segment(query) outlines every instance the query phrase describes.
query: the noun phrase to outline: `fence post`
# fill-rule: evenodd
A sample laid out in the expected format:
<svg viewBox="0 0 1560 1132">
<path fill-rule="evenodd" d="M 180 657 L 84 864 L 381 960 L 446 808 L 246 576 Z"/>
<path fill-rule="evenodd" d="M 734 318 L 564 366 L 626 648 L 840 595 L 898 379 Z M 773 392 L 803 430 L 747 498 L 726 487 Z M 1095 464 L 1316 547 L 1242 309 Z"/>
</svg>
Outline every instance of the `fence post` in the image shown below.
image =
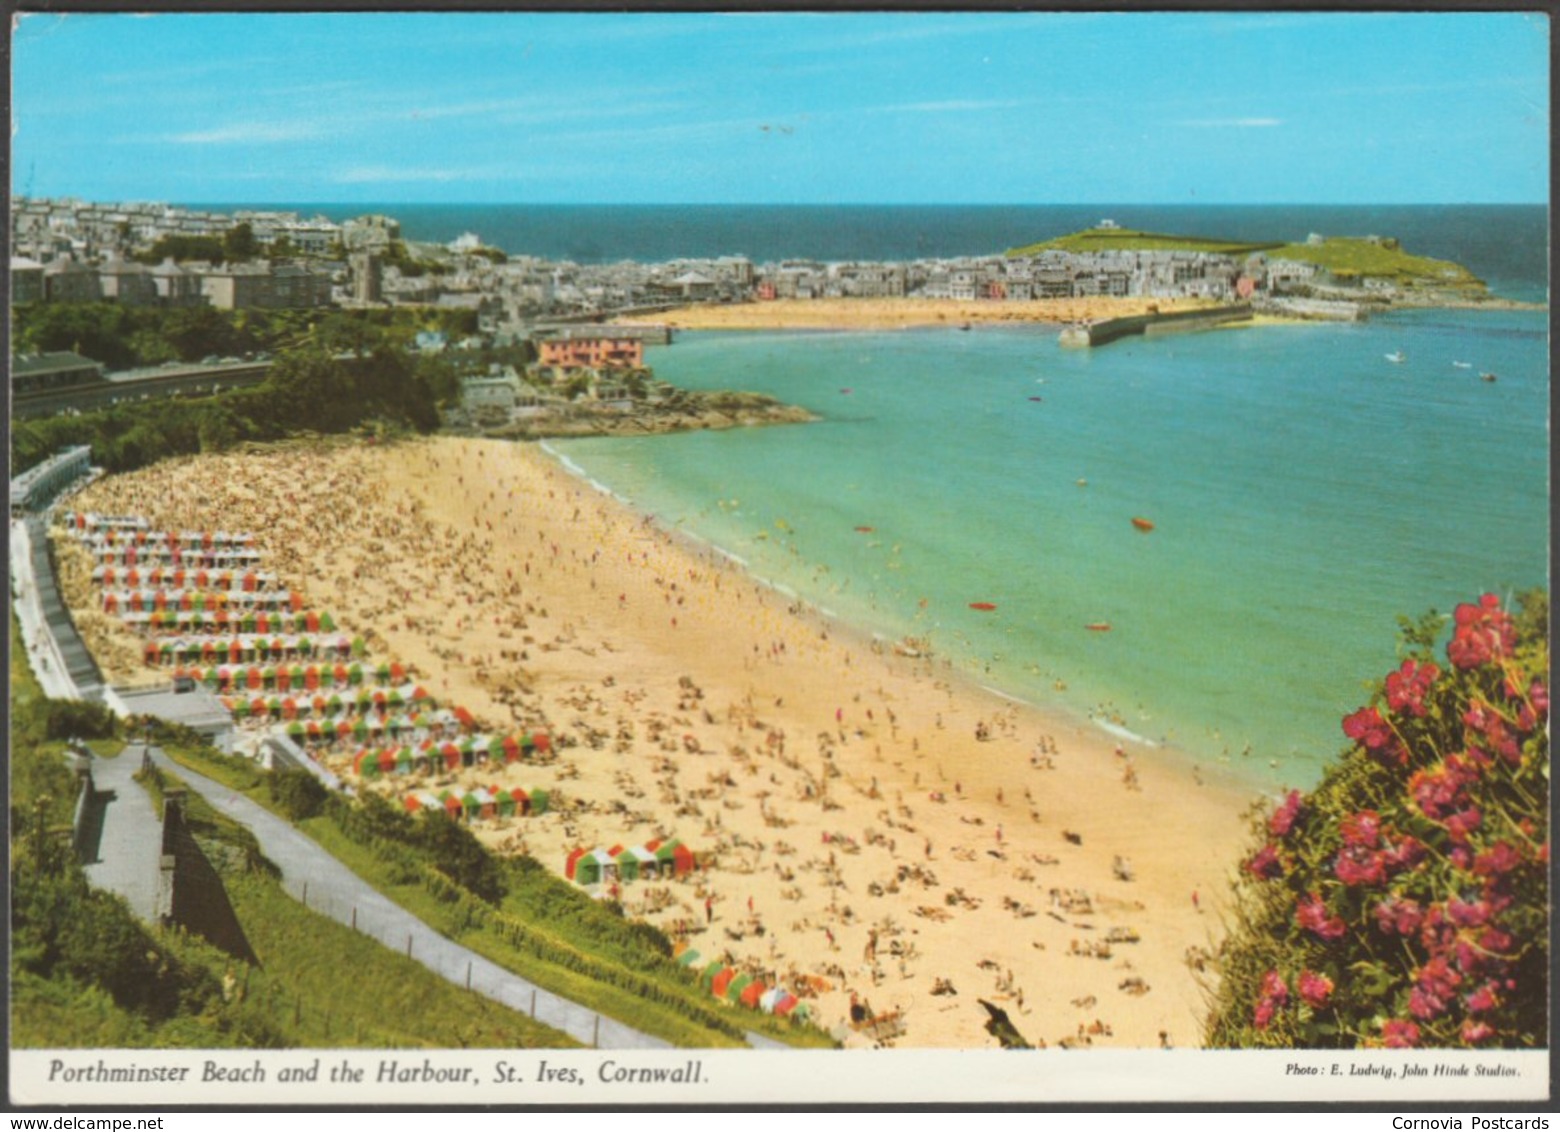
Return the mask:
<svg viewBox="0 0 1560 1132">
<path fill-rule="evenodd" d="M 593 1031 L 592 1048 L 599 1048 L 599 1038 L 600 1016 L 598 1013 L 594 1018 Z"/>
<path fill-rule="evenodd" d="M 308 903 L 307 899 L 308 893 L 308 881 L 305 879 L 303 885 L 301 901 L 307 909 Z"/>
<path fill-rule="evenodd" d="M 468 963 L 466 977 L 466 988 L 469 992 L 471 988 L 472 982 L 472 964 L 469 960 Z"/>
<path fill-rule="evenodd" d="M 357 909 L 355 904 L 352 909 L 351 926 L 354 931 L 357 929 Z"/>
<path fill-rule="evenodd" d="M 535 987 L 533 986 L 531 996 L 531 1004 L 530 1013 L 533 1020 L 536 1018 L 537 1009 L 537 992 Z"/>
<path fill-rule="evenodd" d="M 408 933 L 406 954 L 410 958 L 412 954 L 412 937 L 411 933 Z"/>
</svg>

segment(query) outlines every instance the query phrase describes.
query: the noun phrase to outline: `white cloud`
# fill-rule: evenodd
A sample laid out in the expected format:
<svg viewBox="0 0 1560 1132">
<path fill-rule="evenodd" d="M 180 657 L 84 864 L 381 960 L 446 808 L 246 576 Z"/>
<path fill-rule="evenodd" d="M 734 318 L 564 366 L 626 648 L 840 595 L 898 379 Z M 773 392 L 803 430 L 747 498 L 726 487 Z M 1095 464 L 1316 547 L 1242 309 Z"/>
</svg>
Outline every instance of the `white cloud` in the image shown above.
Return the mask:
<svg viewBox="0 0 1560 1132">
<path fill-rule="evenodd" d="M 193 131 L 169 136 L 166 140 L 178 144 L 196 145 L 276 143 L 318 139 L 324 136 L 324 131 L 318 122 L 259 122 L 235 123 L 206 130 Z"/>
<path fill-rule="evenodd" d="M 1260 117 L 1242 118 L 1196 119 L 1182 121 L 1176 124 L 1184 127 L 1199 128 L 1269 128 L 1283 125 L 1282 119 Z"/>
</svg>

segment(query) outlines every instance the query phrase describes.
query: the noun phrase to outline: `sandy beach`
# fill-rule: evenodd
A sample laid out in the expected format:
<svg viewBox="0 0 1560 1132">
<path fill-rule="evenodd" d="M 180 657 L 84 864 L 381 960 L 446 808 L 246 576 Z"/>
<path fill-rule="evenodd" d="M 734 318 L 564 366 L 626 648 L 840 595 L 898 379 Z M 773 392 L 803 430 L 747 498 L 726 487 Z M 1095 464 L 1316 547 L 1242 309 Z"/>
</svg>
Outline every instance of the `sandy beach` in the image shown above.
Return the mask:
<svg viewBox="0 0 1560 1132">
<path fill-rule="evenodd" d="M 464 705 L 489 729 L 545 728 L 559 746 L 553 761 L 385 779 L 377 786 L 399 798 L 414 788 L 495 784 L 556 791 L 557 812 L 473 825 L 493 848 L 530 853 L 561 876 L 568 852 L 676 835 L 710 865 L 689 878 L 624 884 L 622 903 L 713 959 L 724 957 L 786 984 L 815 987 L 814 1014 L 829 1029 L 844 1024 L 852 992 L 878 1011 L 904 1011 L 902 1046 L 992 1048 L 979 998 L 1001 1007 L 1034 1045 L 1195 1046 L 1205 1001 L 1193 966 L 1217 940 L 1225 884 L 1240 855 L 1250 791 L 1082 725 L 1054 719 L 956 679 L 941 659 L 896 655 L 761 586 L 720 555 L 671 535 L 580 481 L 534 445 L 444 437 L 380 446 L 331 441 L 175 461 L 94 485 L 77 502 L 82 509 L 146 515 L 156 528 L 252 530 L 271 569 L 347 631 L 366 634 L 373 659 L 406 662 L 443 706 Z M 969 310 L 1001 311 L 1029 304 L 969 304 Z M 829 305 L 765 303 L 762 312 Z M 751 308 L 700 308 L 737 319 Z M 1080 317 L 1050 304 L 1048 320 Z M 871 1044 L 847 1030 L 846 1045 Z"/>
<path fill-rule="evenodd" d="M 931 326 L 1024 322 L 1060 324 L 1142 314 L 1153 308 L 1166 312 L 1212 305 L 1202 300 L 1100 297 L 1001 301 L 974 301 L 908 298 L 888 299 L 792 299 L 724 305 L 700 304 L 636 318 L 614 320 L 626 324 L 666 325 L 679 329 L 896 329 Z"/>
</svg>

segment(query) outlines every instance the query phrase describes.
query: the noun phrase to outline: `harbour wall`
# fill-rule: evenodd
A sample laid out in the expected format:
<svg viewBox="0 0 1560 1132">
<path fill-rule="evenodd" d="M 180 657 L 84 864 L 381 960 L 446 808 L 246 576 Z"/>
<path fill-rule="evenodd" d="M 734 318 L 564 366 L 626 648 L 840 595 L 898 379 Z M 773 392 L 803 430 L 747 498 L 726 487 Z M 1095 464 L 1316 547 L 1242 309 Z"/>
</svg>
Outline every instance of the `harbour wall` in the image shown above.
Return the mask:
<svg viewBox="0 0 1560 1132">
<path fill-rule="evenodd" d="M 1139 335 L 1155 335 L 1204 330 L 1233 322 L 1249 320 L 1253 316 L 1250 304 L 1243 303 L 1194 310 L 1136 315 L 1104 320 L 1084 325 L 1068 327 L 1061 332 L 1060 341 L 1063 346 L 1086 347 L 1101 346 L 1126 336 Z"/>
</svg>

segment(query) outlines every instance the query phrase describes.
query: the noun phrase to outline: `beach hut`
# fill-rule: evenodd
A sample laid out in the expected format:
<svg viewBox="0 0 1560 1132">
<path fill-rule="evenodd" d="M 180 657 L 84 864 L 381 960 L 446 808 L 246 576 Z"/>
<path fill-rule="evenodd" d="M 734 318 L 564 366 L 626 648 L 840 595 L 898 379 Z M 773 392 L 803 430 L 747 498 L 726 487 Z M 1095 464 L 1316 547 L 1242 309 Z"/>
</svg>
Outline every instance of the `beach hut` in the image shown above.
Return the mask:
<svg viewBox="0 0 1560 1132">
<path fill-rule="evenodd" d="M 619 878 L 626 883 L 632 882 L 640 878 L 640 859 L 632 850 L 619 846 L 614 846 L 610 851 L 617 866 Z"/>
<path fill-rule="evenodd" d="M 804 1019 L 808 1013 L 804 1005 L 798 997 L 788 991 L 784 991 L 775 1001 L 772 1011 L 775 1015 L 785 1017 L 794 1016 L 800 1019 Z"/>
<path fill-rule="evenodd" d="M 634 858 L 637 864 L 638 876 L 642 879 L 654 879 L 658 874 L 658 861 L 656 856 L 653 852 L 642 846 L 631 846 L 628 851 Z"/>
<path fill-rule="evenodd" d="M 452 742 L 445 742 L 438 747 L 439 756 L 443 759 L 446 770 L 454 770 L 460 768 L 462 761 L 462 754 L 458 746 Z"/>
<path fill-rule="evenodd" d="M 396 752 L 389 748 L 379 748 L 376 757 L 380 773 L 384 775 L 396 774 L 397 768 Z"/>
<path fill-rule="evenodd" d="M 597 849 L 583 857 L 576 867 L 576 879 L 580 884 L 589 885 L 601 883 L 617 879 L 617 867 L 614 857 L 604 850 Z"/>
<path fill-rule="evenodd" d="M 575 848 L 566 857 L 564 873 L 569 880 L 576 880 L 576 868 L 579 861 L 586 856 L 587 851 L 581 848 Z"/>
<path fill-rule="evenodd" d="M 488 793 L 492 796 L 494 812 L 500 818 L 515 816 L 517 802 L 512 793 L 496 787 L 490 787 Z"/>
<path fill-rule="evenodd" d="M 715 997 L 724 998 L 733 982 L 737 977 L 737 972 L 729 967 L 723 967 L 721 971 L 714 976 L 710 986 L 711 992 Z"/>
<path fill-rule="evenodd" d="M 512 802 L 512 811 L 522 816 L 531 812 L 532 802 L 530 795 L 523 789 L 519 787 L 514 787 L 509 792 Z"/>
<path fill-rule="evenodd" d="M 739 1000 L 742 1005 L 750 1009 L 759 1009 L 763 995 L 770 989 L 760 980 L 755 979 L 742 989 L 739 996 Z"/>
<path fill-rule="evenodd" d="M 713 960 L 704 966 L 703 970 L 698 973 L 698 981 L 701 987 L 712 990 L 714 981 L 727 968 L 720 960 Z"/>
<path fill-rule="evenodd" d="M 483 820 L 493 820 L 497 815 L 497 800 L 492 791 L 482 787 L 478 787 L 472 792 L 479 804 L 478 816 Z"/>
<path fill-rule="evenodd" d="M 744 972 L 736 975 L 728 983 L 722 996 L 729 1002 L 735 1004 L 739 1002 L 742 992 L 754 982 L 753 978 Z"/>
<path fill-rule="evenodd" d="M 353 637 L 350 642 L 344 637 L 338 639 L 345 643 L 343 647 L 350 649 L 351 655 L 356 658 L 362 658 L 366 653 L 366 640 L 361 636 Z M 324 627 L 322 617 L 322 629 Z"/>
<path fill-rule="evenodd" d="M 534 815 L 539 815 L 547 813 L 550 807 L 550 792 L 544 789 L 534 789 L 529 792 L 530 802 L 530 812 Z"/>
<path fill-rule="evenodd" d="M 476 791 L 467 789 L 461 797 L 462 810 L 464 819 L 469 822 L 478 818 L 481 812 L 482 802 Z"/>
<path fill-rule="evenodd" d="M 413 772 L 415 763 L 414 751 L 405 745 L 394 748 L 395 770 L 397 774 L 409 774 Z"/>
<path fill-rule="evenodd" d="M 661 876 L 681 876 L 693 870 L 695 863 L 693 853 L 677 839 L 673 838 L 656 845 L 654 852 L 659 864 L 659 871 Z"/>
</svg>

